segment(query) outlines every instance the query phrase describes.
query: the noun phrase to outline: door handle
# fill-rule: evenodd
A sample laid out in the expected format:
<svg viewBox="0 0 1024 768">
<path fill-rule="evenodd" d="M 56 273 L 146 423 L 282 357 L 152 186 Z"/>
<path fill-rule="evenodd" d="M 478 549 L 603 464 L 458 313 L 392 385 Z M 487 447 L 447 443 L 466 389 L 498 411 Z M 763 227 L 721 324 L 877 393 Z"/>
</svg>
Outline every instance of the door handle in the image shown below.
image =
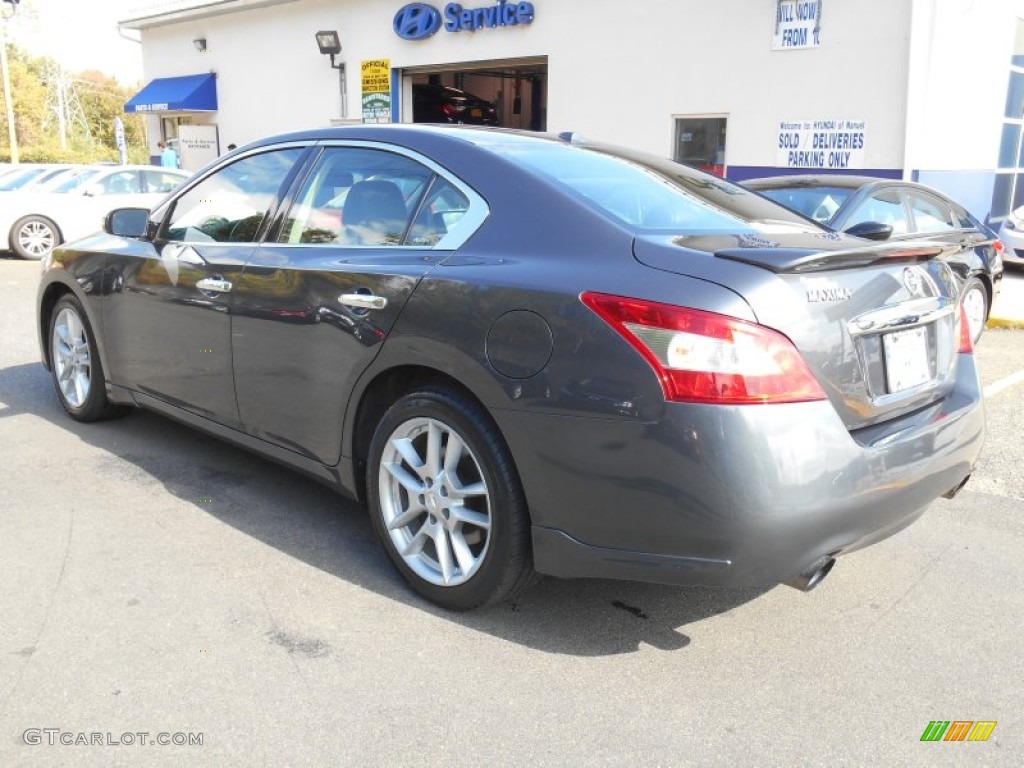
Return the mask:
<svg viewBox="0 0 1024 768">
<path fill-rule="evenodd" d="M 341 304 L 350 307 L 369 310 L 378 309 L 384 309 L 387 305 L 387 299 L 383 297 L 370 294 L 358 293 L 341 294 L 338 299 Z"/>
<path fill-rule="evenodd" d="M 203 291 L 207 291 L 215 293 L 223 293 L 232 291 L 232 283 L 222 278 L 204 278 L 196 281 L 196 288 Z"/>
</svg>

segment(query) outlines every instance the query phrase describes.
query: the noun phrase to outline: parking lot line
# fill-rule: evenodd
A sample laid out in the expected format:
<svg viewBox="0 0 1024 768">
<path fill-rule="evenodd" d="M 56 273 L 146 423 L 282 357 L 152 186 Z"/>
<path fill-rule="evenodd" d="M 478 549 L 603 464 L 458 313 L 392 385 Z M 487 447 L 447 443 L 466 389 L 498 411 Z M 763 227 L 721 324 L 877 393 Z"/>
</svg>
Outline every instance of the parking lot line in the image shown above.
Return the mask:
<svg viewBox="0 0 1024 768">
<path fill-rule="evenodd" d="M 1008 388 L 1020 383 L 1024 381 L 1024 368 L 991 384 L 983 389 L 985 398 L 991 398 Z"/>
</svg>

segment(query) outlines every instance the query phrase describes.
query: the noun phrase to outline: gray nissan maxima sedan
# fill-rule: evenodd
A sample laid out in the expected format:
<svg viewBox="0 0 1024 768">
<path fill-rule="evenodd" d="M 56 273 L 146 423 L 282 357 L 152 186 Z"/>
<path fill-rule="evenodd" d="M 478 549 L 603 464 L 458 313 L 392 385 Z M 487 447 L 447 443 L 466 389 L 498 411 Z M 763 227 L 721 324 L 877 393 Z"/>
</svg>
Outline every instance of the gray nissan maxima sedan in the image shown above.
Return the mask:
<svg viewBox="0 0 1024 768">
<path fill-rule="evenodd" d="M 971 339 L 943 247 L 919 242 L 872 243 L 825 229 L 741 187 L 666 160 L 577 139 L 479 128 L 398 125 L 333 128 L 269 138 L 237 150 L 197 174 L 150 212 L 124 208 L 108 215 L 103 232 L 58 249 L 46 260 L 37 302 L 42 353 L 63 407 L 74 419 L 93 422 L 141 405 L 306 473 L 365 503 L 384 550 L 415 591 L 444 607 L 465 610 L 507 599 L 541 575 L 606 577 L 685 585 L 817 584 L 841 555 L 885 538 L 911 523 L 939 496 L 951 496 L 967 481 L 983 441 L 984 417 Z"/>
</svg>

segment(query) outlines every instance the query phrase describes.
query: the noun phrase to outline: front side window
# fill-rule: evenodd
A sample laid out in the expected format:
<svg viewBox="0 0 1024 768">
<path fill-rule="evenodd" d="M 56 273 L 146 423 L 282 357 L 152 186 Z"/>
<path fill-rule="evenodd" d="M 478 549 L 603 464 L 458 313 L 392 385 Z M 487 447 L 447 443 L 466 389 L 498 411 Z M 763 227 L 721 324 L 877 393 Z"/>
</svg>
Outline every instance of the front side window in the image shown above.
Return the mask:
<svg viewBox="0 0 1024 768">
<path fill-rule="evenodd" d="M 150 193 L 167 193 L 172 191 L 183 182 L 185 177 L 161 171 L 143 171 L 146 187 L 146 191 Z"/>
<path fill-rule="evenodd" d="M 142 192 L 139 174 L 135 171 L 120 171 L 103 177 L 91 184 L 88 191 L 94 194 L 102 195 L 123 194 L 137 194 Z"/>
<path fill-rule="evenodd" d="M 248 156 L 218 170 L 187 191 L 175 201 L 163 229 L 163 238 L 173 241 L 198 242 L 254 242 L 261 224 L 278 196 L 292 168 L 304 150 L 296 147 Z"/>
<path fill-rule="evenodd" d="M 292 243 L 374 246 L 391 246 L 403 244 L 410 220 L 434 177 L 434 171 L 409 158 L 383 150 L 342 147 L 330 147 L 325 149 L 302 186 L 281 230 L 279 242 Z"/>
</svg>

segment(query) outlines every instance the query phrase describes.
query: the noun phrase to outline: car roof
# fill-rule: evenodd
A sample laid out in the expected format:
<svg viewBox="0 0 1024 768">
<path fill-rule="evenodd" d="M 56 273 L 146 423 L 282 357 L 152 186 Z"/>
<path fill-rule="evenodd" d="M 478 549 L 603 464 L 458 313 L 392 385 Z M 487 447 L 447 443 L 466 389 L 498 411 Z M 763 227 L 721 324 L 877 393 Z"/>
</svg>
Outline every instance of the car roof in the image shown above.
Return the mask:
<svg viewBox="0 0 1024 768">
<path fill-rule="evenodd" d="M 415 145 L 430 139 L 446 142 L 490 146 L 509 143 L 532 142 L 565 143 L 556 135 L 525 130 L 465 125 L 401 124 L 376 124 L 326 127 L 265 137 L 240 148 L 239 151 L 270 145 L 295 141 L 363 140 Z"/>
<path fill-rule="evenodd" d="M 796 175 L 783 175 L 753 179 L 742 182 L 744 186 L 753 189 L 776 189 L 800 187 L 816 187 L 820 186 L 856 189 L 869 184 L 881 183 L 904 184 L 903 180 L 880 177 L 840 174 L 798 174 Z"/>
</svg>

